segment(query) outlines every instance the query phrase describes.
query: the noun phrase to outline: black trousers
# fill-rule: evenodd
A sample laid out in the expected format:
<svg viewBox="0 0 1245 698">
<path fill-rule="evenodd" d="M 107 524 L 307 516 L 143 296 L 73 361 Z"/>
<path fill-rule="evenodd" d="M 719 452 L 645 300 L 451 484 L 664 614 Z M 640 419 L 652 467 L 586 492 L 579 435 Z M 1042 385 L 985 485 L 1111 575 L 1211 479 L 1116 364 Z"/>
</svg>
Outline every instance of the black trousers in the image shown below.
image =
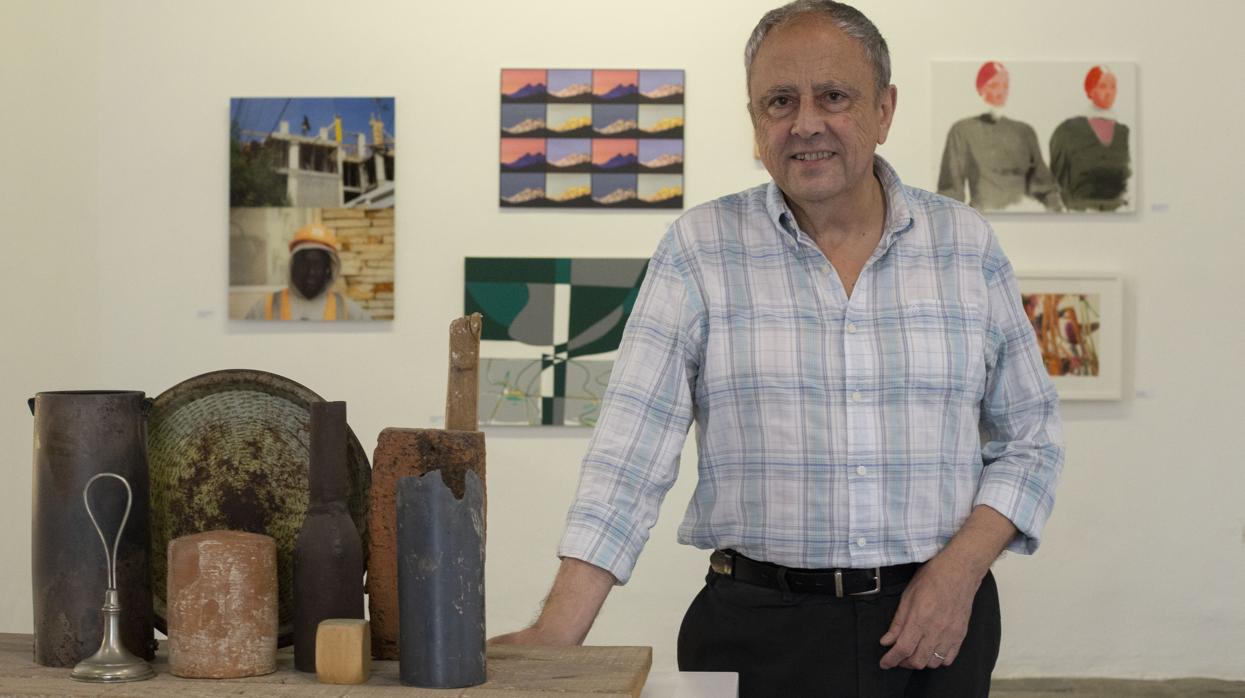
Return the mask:
<svg viewBox="0 0 1245 698">
<path fill-rule="evenodd" d="M 678 664 L 681 671 L 728 671 L 740 673 L 740 698 L 778 697 L 887 698 L 986 698 L 999 649 L 1001 629 L 997 588 L 992 574 L 987 573 L 975 597 L 968 631 L 959 654 L 951 666 L 915 671 L 898 667 L 884 671 L 878 665 L 887 648 L 878 643 L 893 621 L 905 584 L 884 589 L 877 595 L 838 599 L 831 595 L 793 593 L 744 583 L 710 571 L 705 586 L 692 602 L 684 618 L 678 637 Z"/>
</svg>

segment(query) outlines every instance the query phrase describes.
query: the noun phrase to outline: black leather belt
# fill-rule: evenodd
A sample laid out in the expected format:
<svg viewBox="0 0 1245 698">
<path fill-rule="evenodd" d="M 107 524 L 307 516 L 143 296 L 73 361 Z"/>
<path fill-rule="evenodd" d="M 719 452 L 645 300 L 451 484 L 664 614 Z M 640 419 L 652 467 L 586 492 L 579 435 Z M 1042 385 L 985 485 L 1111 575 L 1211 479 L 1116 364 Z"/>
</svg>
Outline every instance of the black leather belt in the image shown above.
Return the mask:
<svg viewBox="0 0 1245 698">
<path fill-rule="evenodd" d="M 870 595 L 879 593 L 885 588 L 908 582 L 920 567 L 920 562 L 893 566 L 867 569 L 796 569 L 750 559 L 732 550 L 717 550 L 711 556 L 711 570 L 717 573 L 745 583 L 779 589 L 785 587 L 792 592 L 803 593 L 829 594 L 837 597 Z"/>
</svg>

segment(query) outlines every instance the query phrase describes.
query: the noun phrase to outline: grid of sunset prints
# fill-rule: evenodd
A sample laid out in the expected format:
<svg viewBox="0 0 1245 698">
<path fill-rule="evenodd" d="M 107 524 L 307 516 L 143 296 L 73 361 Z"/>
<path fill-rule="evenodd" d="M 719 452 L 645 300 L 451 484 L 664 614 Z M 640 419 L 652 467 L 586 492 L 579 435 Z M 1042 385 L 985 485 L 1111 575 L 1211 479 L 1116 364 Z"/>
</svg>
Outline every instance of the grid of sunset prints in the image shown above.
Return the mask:
<svg viewBox="0 0 1245 698">
<path fill-rule="evenodd" d="M 501 70 L 500 205 L 506 207 L 585 208 L 683 208 L 684 71 L 677 70 L 505 69 Z"/>
</svg>

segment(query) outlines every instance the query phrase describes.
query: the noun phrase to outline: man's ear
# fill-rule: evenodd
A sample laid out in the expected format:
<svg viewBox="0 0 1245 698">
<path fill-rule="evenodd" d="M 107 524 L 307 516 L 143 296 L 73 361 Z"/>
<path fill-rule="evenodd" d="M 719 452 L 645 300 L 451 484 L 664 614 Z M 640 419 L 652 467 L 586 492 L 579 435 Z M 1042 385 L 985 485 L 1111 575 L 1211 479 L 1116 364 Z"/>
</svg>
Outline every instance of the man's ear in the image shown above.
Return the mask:
<svg viewBox="0 0 1245 698">
<path fill-rule="evenodd" d="M 893 122 L 897 100 L 897 90 L 896 86 L 892 84 L 887 87 L 883 92 L 879 101 L 880 120 L 878 138 L 878 145 L 884 144 L 886 140 L 891 126 Z"/>
</svg>

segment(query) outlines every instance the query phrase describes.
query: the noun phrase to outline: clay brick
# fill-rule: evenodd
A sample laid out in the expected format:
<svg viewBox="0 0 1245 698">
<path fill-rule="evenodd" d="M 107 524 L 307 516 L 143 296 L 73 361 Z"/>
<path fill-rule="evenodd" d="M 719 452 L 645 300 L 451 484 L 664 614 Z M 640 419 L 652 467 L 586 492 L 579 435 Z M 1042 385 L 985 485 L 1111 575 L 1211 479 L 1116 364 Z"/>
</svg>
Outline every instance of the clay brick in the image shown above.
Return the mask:
<svg viewBox="0 0 1245 698">
<path fill-rule="evenodd" d="M 174 675 L 191 678 L 234 678 L 263 675 L 275 671 L 278 624 L 278 596 L 275 541 L 269 536 L 238 531 L 213 531 L 176 538 L 168 544 L 168 623 L 169 669 Z"/>
<path fill-rule="evenodd" d="M 326 222 L 326 225 L 336 231 L 340 229 L 361 228 L 370 228 L 372 224 L 368 220 L 361 218 L 354 219 L 350 218 L 344 218 L 333 221 L 331 225 Z"/>
<path fill-rule="evenodd" d="M 351 251 L 362 253 L 378 253 L 393 252 L 389 246 L 379 244 L 357 243 L 352 243 L 350 247 Z"/>
<path fill-rule="evenodd" d="M 327 222 L 330 219 L 360 219 L 365 217 L 364 210 L 345 208 L 331 208 L 329 209 L 323 209 L 321 213 L 322 220 Z"/>
<path fill-rule="evenodd" d="M 397 483 L 402 477 L 422 475 L 432 470 L 440 470 L 444 480 L 457 497 L 462 497 L 465 489 L 464 478 L 467 471 L 473 472 L 485 482 L 485 444 L 483 432 L 455 431 L 432 429 L 385 428 L 379 436 L 374 456 L 370 497 L 368 586 L 373 656 L 378 659 L 399 659 L 399 636 L 396 499 Z"/>
</svg>

